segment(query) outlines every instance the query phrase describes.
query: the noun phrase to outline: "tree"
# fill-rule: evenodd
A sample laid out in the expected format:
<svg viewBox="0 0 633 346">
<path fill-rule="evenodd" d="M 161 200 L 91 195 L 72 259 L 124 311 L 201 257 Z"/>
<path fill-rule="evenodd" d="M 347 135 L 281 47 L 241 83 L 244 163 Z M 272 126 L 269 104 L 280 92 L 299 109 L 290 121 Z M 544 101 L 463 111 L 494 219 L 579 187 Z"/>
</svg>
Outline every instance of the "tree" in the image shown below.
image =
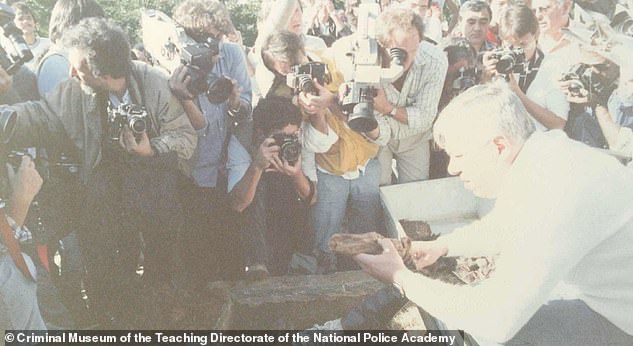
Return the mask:
<svg viewBox="0 0 633 346">
<path fill-rule="evenodd" d="M 140 9 L 145 8 L 159 10 L 171 16 L 173 8 L 183 0 L 96 0 L 103 8 L 106 14 L 125 29 L 127 30 L 131 43 L 139 42 L 141 37 L 140 18 Z M 224 1 L 228 8 L 235 27 L 241 31 L 245 45 L 252 45 L 257 35 L 256 24 L 257 13 L 259 10 L 260 2 L 256 0 L 229 0 Z M 39 35 L 47 37 L 51 12 L 56 0 L 24 0 L 34 13 Z"/>
</svg>

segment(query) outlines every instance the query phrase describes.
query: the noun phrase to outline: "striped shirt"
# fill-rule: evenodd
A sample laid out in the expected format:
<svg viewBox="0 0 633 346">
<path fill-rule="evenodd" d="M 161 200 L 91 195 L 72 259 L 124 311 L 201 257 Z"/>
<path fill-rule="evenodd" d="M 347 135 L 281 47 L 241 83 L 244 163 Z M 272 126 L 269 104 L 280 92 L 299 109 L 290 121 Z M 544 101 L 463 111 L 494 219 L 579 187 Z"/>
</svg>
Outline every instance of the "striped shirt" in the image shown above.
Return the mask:
<svg viewBox="0 0 633 346">
<path fill-rule="evenodd" d="M 401 139 L 420 133 L 429 132 L 429 137 L 433 123 L 438 111 L 438 106 L 448 66 L 447 58 L 442 50 L 428 42 L 422 41 L 418 47 L 415 59 L 408 72 L 401 90 L 397 90 L 391 82 L 382 82 L 381 86 L 388 101 L 396 107 L 406 107 L 408 118 L 408 126 L 388 116 L 379 116 L 378 121 L 381 133 L 375 142 L 384 146 L 390 139 Z"/>
</svg>

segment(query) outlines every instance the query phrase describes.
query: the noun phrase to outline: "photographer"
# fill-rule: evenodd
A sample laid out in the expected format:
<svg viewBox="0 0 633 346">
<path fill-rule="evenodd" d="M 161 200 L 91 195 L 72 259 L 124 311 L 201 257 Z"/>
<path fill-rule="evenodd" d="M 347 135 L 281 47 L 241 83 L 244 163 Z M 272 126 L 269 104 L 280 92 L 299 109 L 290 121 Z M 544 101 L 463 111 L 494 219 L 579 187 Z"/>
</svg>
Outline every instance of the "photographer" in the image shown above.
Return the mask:
<svg viewBox="0 0 633 346">
<path fill-rule="evenodd" d="M 382 81 L 376 97 L 374 97 L 374 110 L 383 115 L 378 117 L 379 130 L 370 137 L 377 143 L 385 146 L 381 148 L 378 156 L 381 166 L 381 185 L 389 185 L 392 180 L 392 159 L 396 158 L 399 183 L 428 179 L 429 175 L 429 146 L 428 142 L 431 137 L 431 128 L 436 115 L 447 69 L 447 58 L 441 49 L 424 40 L 422 19 L 411 10 L 400 8 L 388 8 L 379 15 L 376 24 L 376 37 L 379 43 L 384 49 L 399 48 L 406 52 L 403 67 L 404 72 L 401 77 L 394 81 Z"/>
<path fill-rule="evenodd" d="M 244 54 L 239 45 L 225 41 L 223 37 L 231 33 L 233 29 L 227 8 L 220 1 L 188 0 L 178 5 L 174 10 L 174 20 L 180 24 L 188 35 L 199 43 L 218 44 L 218 51 L 213 57 L 213 69 L 201 73 L 228 78 L 227 89 L 218 92 L 228 92 L 228 100 L 215 103 L 205 94 L 196 95 L 191 92 L 193 77 L 189 70 L 190 66 L 181 66 L 174 71 L 170 79 L 170 88 L 180 100 L 193 126 L 197 130 L 199 139 L 191 178 L 187 178 L 180 182 L 180 198 L 184 208 L 185 220 L 183 239 L 183 259 L 196 285 L 202 287 L 210 280 L 223 277 L 232 270 L 239 271 L 235 253 L 229 245 L 233 231 L 229 225 L 227 193 L 245 172 L 250 162 L 247 152 L 234 134 L 233 123 L 237 121 L 242 126 L 250 126 L 251 104 L 251 85 Z"/>
<path fill-rule="evenodd" d="M 316 169 L 316 179 L 310 179 L 318 182 L 318 199 L 312 210 L 311 224 L 316 236 L 315 247 L 320 272 L 329 272 L 337 270 L 336 259 L 330 251 L 328 243 L 330 236 L 339 231 L 344 217 L 349 210 L 349 230 L 354 233 L 366 232 L 368 229 L 383 230 L 382 215 L 379 197 L 379 165 L 375 157 L 379 147 L 348 127 L 341 113 L 334 94 L 343 78 L 323 56 L 307 56 L 300 36 L 287 31 L 272 32 L 262 46 L 263 63 L 276 75 L 276 88 L 271 90 L 272 95 L 281 95 L 288 98 L 293 95 L 293 90 L 285 84 L 284 79 L 291 71 L 292 66 L 305 64 L 318 58 L 325 62 L 331 76 L 331 82 L 325 86 L 320 85 L 315 77 L 313 85 L 316 90 L 315 94 L 301 91 L 297 98 L 304 115 L 302 144 L 306 151 L 315 153 Z M 312 175 L 309 168 L 305 168 L 306 174 Z"/>
<path fill-rule="evenodd" d="M 143 280 L 151 284 L 168 280 L 170 267 L 164 263 L 169 257 L 169 247 L 178 224 L 178 204 L 175 198 L 175 179 L 178 168 L 188 173 L 186 162 L 191 156 L 197 143 L 197 137 L 178 100 L 169 90 L 167 77 L 160 71 L 143 63 L 131 62 L 129 44 L 123 30 L 111 22 L 100 18 L 87 18 L 64 33 L 63 43 L 68 50 L 72 78 L 61 83 L 41 101 L 12 105 L 18 114 L 15 130 L 11 143 L 14 147 L 43 146 L 57 152 L 63 152 L 81 162 L 80 177 L 88 189 L 84 212 L 78 225 L 82 249 L 89 275 L 89 290 L 92 307 L 109 320 L 108 314 L 116 314 L 127 308 L 134 309 L 127 300 L 136 272 L 139 249 L 139 233 L 142 232 L 146 244 Z M 134 105 L 130 114 L 125 114 L 125 105 Z M 137 125 L 144 125 L 142 132 Z"/>
<path fill-rule="evenodd" d="M 531 9 L 524 5 L 516 5 L 507 9 L 500 19 L 499 33 L 506 49 L 485 53 L 483 59 L 485 70 L 491 77 L 505 76 L 511 88 L 519 97 L 533 119 L 537 130 L 544 131 L 548 129 L 564 129 L 567 120 L 569 111 L 569 104 L 565 96 L 554 81 L 558 79 L 561 72 L 566 69 L 561 60 L 546 55 L 537 48 L 537 37 L 539 29 L 539 24 L 536 17 Z"/>
<path fill-rule="evenodd" d="M 284 275 L 288 273 L 289 265 L 292 254 L 310 245 L 306 240 L 310 238 L 308 216 L 309 207 L 316 202 L 316 182 L 310 181 L 302 170 L 300 137 L 301 115 L 300 111 L 289 99 L 272 97 L 260 100 L 253 114 L 255 135 L 253 145 L 254 158 L 245 175 L 236 185 L 231 192 L 233 208 L 246 213 L 247 221 L 244 232 L 247 273 L 255 278 L 269 275 Z"/>
<path fill-rule="evenodd" d="M 621 117 L 619 92 L 613 92 L 617 85 L 619 67 L 611 61 L 605 58 L 596 52 L 581 48 L 581 62 L 571 68 L 569 72 L 565 73 L 559 82 L 559 87 L 570 103 L 570 110 L 569 119 L 565 129 L 569 137 L 594 147 L 607 149 L 610 145 L 601 129 L 598 113 L 598 106 L 606 106 L 610 103 L 618 103 L 611 107 L 619 116 L 620 120 L 627 121 Z"/>
<path fill-rule="evenodd" d="M 479 53 L 490 51 L 496 48 L 495 44 L 487 40 L 487 35 L 489 31 L 492 14 L 490 6 L 486 1 L 478 0 L 470 0 L 463 3 L 459 9 L 459 19 L 458 26 L 453 29 L 457 32 L 452 36 L 460 36 L 466 38 L 475 51 Z"/>
<path fill-rule="evenodd" d="M 35 266 L 30 257 L 21 252 L 20 244 L 30 242 L 32 238 L 30 231 L 23 225 L 32 202 L 42 185 L 43 180 L 36 170 L 33 162 L 28 156 L 24 156 L 18 169 L 14 172 L 12 167 L 1 167 L 8 170 L 8 180 L 11 191 L 8 203 L 8 207 L 4 206 L 0 210 L 0 263 L 0 322 L 0 330 L 45 330 L 46 326 L 41 316 L 36 295 Z"/>
</svg>

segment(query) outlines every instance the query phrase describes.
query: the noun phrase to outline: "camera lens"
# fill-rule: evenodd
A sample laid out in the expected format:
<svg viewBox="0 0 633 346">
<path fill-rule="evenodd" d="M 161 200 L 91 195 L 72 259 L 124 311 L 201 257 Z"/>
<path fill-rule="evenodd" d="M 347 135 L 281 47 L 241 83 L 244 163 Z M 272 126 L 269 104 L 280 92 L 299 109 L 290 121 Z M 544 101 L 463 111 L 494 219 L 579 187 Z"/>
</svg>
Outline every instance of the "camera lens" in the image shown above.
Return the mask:
<svg viewBox="0 0 633 346">
<path fill-rule="evenodd" d="M 14 111 L 5 109 L 0 112 L 0 144 L 7 144 L 11 141 L 17 118 L 17 113 Z"/>
<path fill-rule="evenodd" d="M 145 119 L 141 118 L 133 117 L 134 118 L 130 118 L 129 125 L 129 127 L 134 133 L 139 134 L 143 133 L 146 129 L 146 124 Z"/>
<path fill-rule="evenodd" d="M 389 54 L 391 59 L 391 63 L 398 66 L 403 66 L 405 61 L 406 56 L 406 52 L 402 49 L 398 48 L 392 48 L 389 50 Z"/>
<path fill-rule="evenodd" d="M 298 83 L 300 90 L 305 92 L 308 93 L 316 93 L 317 91 L 313 81 L 312 80 L 310 75 L 304 74 L 302 74 L 297 77 L 298 79 Z"/>
</svg>

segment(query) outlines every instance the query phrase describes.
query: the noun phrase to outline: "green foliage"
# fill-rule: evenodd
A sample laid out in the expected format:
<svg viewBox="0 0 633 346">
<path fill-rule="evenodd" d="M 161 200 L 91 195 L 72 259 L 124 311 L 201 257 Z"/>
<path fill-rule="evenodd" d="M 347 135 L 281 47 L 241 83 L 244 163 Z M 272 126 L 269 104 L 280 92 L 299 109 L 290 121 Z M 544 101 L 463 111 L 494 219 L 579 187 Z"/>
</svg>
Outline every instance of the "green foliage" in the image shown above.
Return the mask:
<svg viewBox="0 0 633 346">
<path fill-rule="evenodd" d="M 158 9 L 171 16 L 173 8 L 183 0 L 96 0 L 104 9 L 107 15 L 127 30 L 130 40 L 132 44 L 140 40 L 140 8 Z M 228 0 L 224 1 L 228 8 L 235 26 L 242 34 L 245 45 L 252 45 L 257 35 L 256 23 L 256 19 L 260 6 L 260 1 L 254 0 L 242 1 L 244 0 Z M 50 19 L 50 14 L 56 0 L 24 0 L 35 14 L 38 31 L 41 36 L 48 36 L 48 26 Z"/>
<path fill-rule="evenodd" d="M 246 46 L 252 46 L 254 43 L 257 36 L 257 30 L 256 26 L 257 16 L 260 8 L 261 2 L 252 0 L 247 2 L 235 0 L 227 0 L 225 3 L 230 13 L 232 21 L 237 30 L 241 31 L 243 42 Z"/>
</svg>

